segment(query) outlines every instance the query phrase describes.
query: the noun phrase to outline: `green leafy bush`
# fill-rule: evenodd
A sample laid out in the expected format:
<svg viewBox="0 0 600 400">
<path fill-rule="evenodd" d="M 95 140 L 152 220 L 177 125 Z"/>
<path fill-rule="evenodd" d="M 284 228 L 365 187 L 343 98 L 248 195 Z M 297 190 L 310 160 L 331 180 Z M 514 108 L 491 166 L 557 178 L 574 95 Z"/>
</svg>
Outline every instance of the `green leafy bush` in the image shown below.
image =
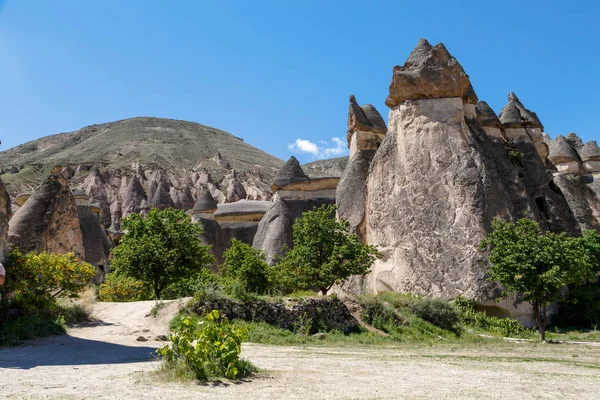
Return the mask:
<svg viewBox="0 0 600 400">
<path fill-rule="evenodd" d="M 459 312 L 448 302 L 440 299 L 422 298 L 411 302 L 409 306 L 410 311 L 422 319 L 445 330 L 456 331 L 460 320 Z"/>
<path fill-rule="evenodd" d="M 147 300 L 151 298 L 151 293 L 143 282 L 135 279 L 131 277 L 115 273 L 111 273 L 107 275 L 104 283 L 100 285 L 98 293 L 99 298 L 101 301 L 112 302 L 125 302 Z"/>
<path fill-rule="evenodd" d="M 226 318 L 220 318 L 219 311 L 213 310 L 205 316 L 203 320 L 196 324 L 192 318 L 184 317 L 175 331 L 170 336 L 171 344 L 159 349 L 158 353 L 164 358 L 167 368 L 174 368 L 192 372 L 197 380 L 206 381 L 212 378 L 221 378 L 236 379 L 247 375 L 256 369 L 249 362 L 240 359 L 241 344 L 247 335 L 247 330 L 238 328 L 228 322 Z"/>
<path fill-rule="evenodd" d="M 236 280 L 240 283 L 245 286 L 246 290 L 253 293 L 262 294 L 268 292 L 271 287 L 270 282 L 269 266 L 265 261 L 265 255 L 262 251 L 255 249 L 248 245 L 234 238 L 233 237 L 231 246 L 224 254 L 224 262 L 221 267 L 221 272 L 225 277 Z"/>
<path fill-rule="evenodd" d="M 7 269 L 6 283 L 4 290 L 21 294 L 38 300 L 42 298 L 53 299 L 59 296 L 74 298 L 78 297 L 79 292 L 83 289 L 96 273 L 95 267 L 87 263 L 79 261 L 73 253 L 57 254 L 42 252 L 38 253 L 34 252 L 23 254 L 15 249 L 10 253 Z"/>
<path fill-rule="evenodd" d="M 507 337 L 522 337 L 527 335 L 528 331 L 518 321 L 508 318 L 499 318 L 491 316 L 487 316 L 485 312 L 476 310 L 474 302 L 465 298 L 460 296 L 454 299 L 454 306 L 458 309 L 460 317 L 463 323 L 483 330 L 497 333 Z"/>
</svg>

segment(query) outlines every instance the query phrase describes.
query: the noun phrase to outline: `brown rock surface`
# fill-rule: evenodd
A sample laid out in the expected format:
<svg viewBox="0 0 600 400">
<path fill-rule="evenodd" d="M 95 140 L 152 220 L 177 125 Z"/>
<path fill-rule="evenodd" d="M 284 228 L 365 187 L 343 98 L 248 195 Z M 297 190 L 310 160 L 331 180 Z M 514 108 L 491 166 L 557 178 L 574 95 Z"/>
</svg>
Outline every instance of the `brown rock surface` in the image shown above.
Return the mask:
<svg viewBox="0 0 600 400">
<path fill-rule="evenodd" d="M 8 225 L 9 219 L 11 215 L 11 203 L 10 198 L 2 180 L 0 178 L 0 263 L 5 263 L 7 258 L 9 249 L 8 242 Z"/>
<path fill-rule="evenodd" d="M 9 222 L 9 243 L 19 248 L 22 252 L 43 251 L 58 253 L 73 252 L 83 260 L 85 253 L 77 206 L 67 182 L 61 172 L 60 168 L 55 168 L 47 179 L 33 193 L 27 201 L 14 215 Z"/>
</svg>

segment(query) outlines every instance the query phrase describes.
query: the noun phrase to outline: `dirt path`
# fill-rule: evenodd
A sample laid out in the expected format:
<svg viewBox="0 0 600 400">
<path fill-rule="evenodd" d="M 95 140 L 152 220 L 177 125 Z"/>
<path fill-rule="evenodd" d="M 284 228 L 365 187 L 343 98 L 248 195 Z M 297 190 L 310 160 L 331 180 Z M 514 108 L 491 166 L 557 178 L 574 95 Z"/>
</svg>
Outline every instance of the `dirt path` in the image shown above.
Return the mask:
<svg viewBox="0 0 600 400">
<path fill-rule="evenodd" d="M 155 302 L 133 303 L 97 303 L 92 314 L 101 322 L 71 329 L 69 335 L 47 338 L 26 346 L 0 349 L 0 398 L 21 399 L 184 399 L 208 398 L 231 399 L 447 399 L 465 398 L 478 399 L 505 399 L 562 398 L 595 399 L 600 398 L 600 347 L 506 343 L 463 345 L 409 345 L 394 347 L 329 348 L 275 347 L 250 344 L 244 346 L 243 355 L 263 370 L 259 376 L 247 382 L 205 386 L 161 381 L 155 372 L 160 364 L 153 357 L 154 350 L 162 344 L 153 337 L 166 333 L 169 321 L 180 305 L 175 301 L 162 308 L 157 318 L 147 316 Z M 138 336 L 145 336 L 149 341 L 137 341 Z"/>
</svg>

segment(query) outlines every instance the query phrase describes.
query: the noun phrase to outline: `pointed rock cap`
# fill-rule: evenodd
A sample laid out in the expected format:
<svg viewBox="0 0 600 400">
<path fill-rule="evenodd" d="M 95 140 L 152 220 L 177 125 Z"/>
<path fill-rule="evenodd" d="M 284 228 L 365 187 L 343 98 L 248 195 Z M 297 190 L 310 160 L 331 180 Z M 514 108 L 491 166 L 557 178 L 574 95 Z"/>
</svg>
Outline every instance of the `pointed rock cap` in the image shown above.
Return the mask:
<svg viewBox="0 0 600 400">
<path fill-rule="evenodd" d="M 350 144 L 351 134 L 356 131 L 363 131 L 384 134 L 387 132 L 387 128 L 383 119 L 375 107 L 370 104 L 366 104 L 362 106 L 359 106 L 354 95 L 351 95 L 349 101 L 348 124 L 348 144 Z"/>
<path fill-rule="evenodd" d="M 202 212 L 207 213 L 213 213 L 217 210 L 218 206 L 216 202 L 211 194 L 208 190 L 205 190 L 200 196 L 197 201 L 194 205 L 192 209 L 192 213 L 198 213 Z"/>
<path fill-rule="evenodd" d="M 166 189 L 164 184 L 159 184 L 150 201 L 149 204 L 152 208 L 156 208 L 163 209 L 169 207 L 174 207 L 174 205 L 170 194 L 168 190 Z"/>
<path fill-rule="evenodd" d="M 580 157 L 582 161 L 586 162 L 587 161 L 600 161 L 600 149 L 596 141 L 589 141 L 577 150 Z"/>
<path fill-rule="evenodd" d="M 494 127 L 499 128 L 503 125 L 500 120 L 490 106 L 484 101 L 479 101 L 476 106 L 476 111 L 477 119 L 481 126 L 488 127 Z"/>
<path fill-rule="evenodd" d="M 391 108 L 407 100 L 441 98 L 462 97 L 464 101 L 473 104 L 477 103 L 477 97 L 470 82 L 469 78 L 462 67 L 455 58 L 451 56 L 443 44 L 431 46 L 427 40 L 421 39 L 411 53 L 403 66 L 394 66 L 392 81 L 389 88 L 389 95 L 386 101 L 386 105 Z"/>
<path fill-rule="evenodd" d="M 274 188 L 284 186 L 288 184 L 308 179 L 308 176 L 305 174 L 298 161 L 293 155 L 286 163 L 278 172 L 275 177 L 273 181 L 273 186 Z"/>
<path fill-rule="evenodd" d="M 549 153 L 548 159 L 555 165 L 566 163 L 579 160 L 574 150 L 562 135 L 558 135 L 555 140 L 547 140 L 546 143 L 548 145 Z"/>
<path fill-rule="evenodd" d="M 584 146 L 583 142 L 575 133 L 571 132 L 565 138 L 568 143 L 576 150 Z"/>
<path fill-rule="evenodd" d="M 508 95 L 508 102 L 499 114 L 499 118 L 505 128 L 521 128 L 525 127 L 532 128 L 539 128 L 543 129 L 543 126 L 535 113 L 525 108 L 513 91 Z"/>
</svg>

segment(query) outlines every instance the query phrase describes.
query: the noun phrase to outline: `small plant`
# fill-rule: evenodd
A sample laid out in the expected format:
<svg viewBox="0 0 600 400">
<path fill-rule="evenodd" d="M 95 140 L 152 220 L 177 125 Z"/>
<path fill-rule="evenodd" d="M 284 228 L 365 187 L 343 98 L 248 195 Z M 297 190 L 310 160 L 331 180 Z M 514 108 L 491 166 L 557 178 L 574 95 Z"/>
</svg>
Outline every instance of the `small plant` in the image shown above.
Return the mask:
<svg viewBox="0 0 600 400">
<path fill-rule="evenodd" d="M 167 368 L 175 368 L 191 372 L 199 381 L 206 381 L 210 379 L 224 377 L 230 379 L 235 379 L 245 376 L 257 369 L 252 364 L 239 358 L 242 342 L 247 336 L 247 330 L 238 328 L 234 325 L 229 323 L 226 318 L 221 318 L 219 311 L 213 310 L 197 323 L 190 317 L 184 317 L 170 336 L 171 344 L 158 350 L 159 355 L 163 357 Z"/>
<path fill-rule="evenodd" d="M 150 312 L 150 315 L 154 318 L 156 318 L 157 317 L 160 310 L 166 306 L 166 303 L 165 303 L 161 301 L 157 300 L 155 304 L 152 308 Z"/>
<path fill-rule="evenodd" d="M 112 273 L 107 275 L 105 282 L 100 285 L 98 294 L 101 301 L 112 302 L 125 302 L 146 300 L 150 298 L 150 291 L 148 290 L 143 282 L 127 276 Z"/>
</svg>

